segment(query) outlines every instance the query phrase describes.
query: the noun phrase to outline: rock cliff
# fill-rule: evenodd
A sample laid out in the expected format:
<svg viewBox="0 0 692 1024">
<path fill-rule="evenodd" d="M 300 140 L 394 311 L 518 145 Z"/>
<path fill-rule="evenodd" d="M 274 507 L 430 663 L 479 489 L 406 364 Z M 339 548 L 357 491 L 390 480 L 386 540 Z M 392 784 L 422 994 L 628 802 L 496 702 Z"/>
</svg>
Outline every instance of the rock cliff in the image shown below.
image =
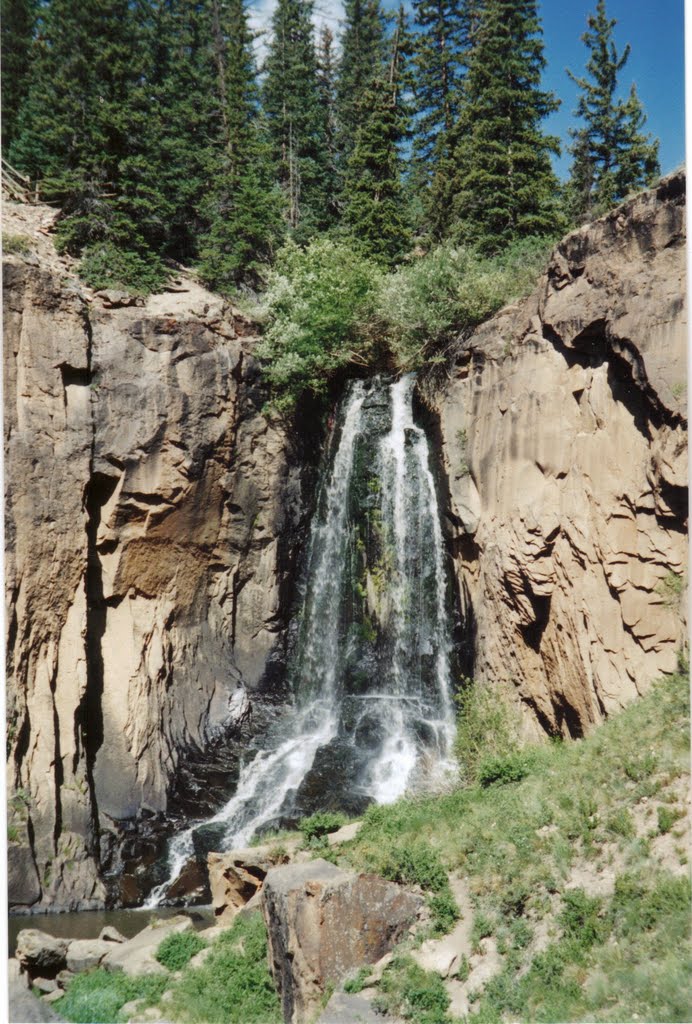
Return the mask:
<svg viewBox="0 0 692 1024">
<path fill-rule="evenodd" d="M 266 397 L 258 385 L 250 323 L 187 278 L 180 288 L 137 305 L 126 295 L 90 293 L 49 261 L 35 256 L 4 259 L 5 320 L 6 558 L 10 827 L 9 858 L 11 901 L 16 908 L 95 906 L 107 898 L 100 867 L 121 875 L 128 860 L 144 856 L 127 822 L 140 815 L 154 820 L 179 806 L 201 815 L 214 804 L 214 785 L 227 786 L 239 744 L 205 764 L 205 752 L 245 727 L 252 694 L 276 699 L 289 587 L 305 521 L 304 488 L 310 478 L 310 455 L 301 443 L 261 413 Z M 136 901 L 138 888 L 131 878 L 117 897 Z"/>
<path fill-rule="evenodd" d="M 469 618 L 475 676 L 510 693 L 539 725 L 553 734 L 577 735 L 642 692 L 661 673 L 672 670 L 686 633 L 683 602 L 687 568 L 686 329 L 685 276 L 685 177 L 681 172 L 591 224 L 567 236 L 554 250 L 546 273 L 530 297 L 504 310 L 459 344 L 450 377 L 436 398 L 442 459 L 449 490 L 449 531 L 459 589 Z"/>
<path fill-rule="evenodd" d="M 312 504 L 320 424 L 307 416 L 290 430 L 262 414 L 265 399 L 253 357 L 252 324 L 186 277 L 177 290 L 142 301 L 111 293 L 94 294 L 79 284 L 38 231 L 34 255 L 5 257 L 6 584 L 10 899 L 14 910 L 98 906 L 108 898 L 133 904 L 152 882 L 143 876 L 157 857 L 166 821 L 176 814 L 204 817 L 231 786 L 242 747 L 281 702 L 287 625 L 299 557 Z M 560 242 L 535 292 L 459 342 L 450 376 L 434 396 L 431 424 L 437 438 L 447 512 L 446 531 L 467 626 L 465 666 L 521 704 L 531 729 L 575 736 L 643 691 L 659 673 L 672 669 L 685 634 L 683 599 L 687 553 L 684 176 L 677 175 Z"/>
</svg>

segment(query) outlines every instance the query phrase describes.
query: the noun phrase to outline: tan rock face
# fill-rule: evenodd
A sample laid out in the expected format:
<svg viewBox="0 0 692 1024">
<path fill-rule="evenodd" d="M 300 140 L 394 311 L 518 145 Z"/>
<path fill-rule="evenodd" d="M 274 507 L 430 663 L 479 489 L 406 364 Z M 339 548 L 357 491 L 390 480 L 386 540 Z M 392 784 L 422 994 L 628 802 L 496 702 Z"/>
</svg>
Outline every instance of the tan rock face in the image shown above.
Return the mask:
<svg viewBox="0 0 692 1024">
<path fill-rule="evenodd" d="M 32 258 L 7 257 L 5 267 L 6 593 L 12 847 L 13 905 L 102 906 L 106 893 L 99 874 L 99 844 L 118 822 L 144 809 L 153 814 L 168 812 L 171 782 L 184 757 L 232 734 L 249 712 L 253 691 L 265 682 L 272 659 L 281 658 L 291 578 L 305 518 L 302 498 L 304 463 L 281 427 L 264 417 L 249 322 L 192 283 L 189 295 L 155 296 L 143 308 L 84 292 Z M 213 797 L 204 783 L 191 793 L 198 812 Z"/>
<path fill-rule="evenodd" d="M 262 907 L 268 931 L 271 970 L 281 998 L 284 1019 L 293 1024 L 300 1024 L 314 1017 L 329 982 L 338 983 L 356 968 L 376 962 L 398 942 L 415 919 L 422 904 L 421 898 L 377 876 L 351 874 L 319 858 L 308 863 L 288 865 L 271 869 L 264 880 Z"/>
<path fill-rule="evenodd" d="M 510 692 L 535 721 L 552 732 L 577 735 L 642 692 L 661 673 L 675 669 L 677 653 L 686 634 L 683 589 L 686 579 L 686 348 L 684 176 L 677 176 L 560 243 L 535 294 L 483 325 L 461 348 L 453 378 L 439 401 L 443 462 L 449 484 L 452 540 L 461 598 L 473 622 L 475 676 Z"/>
</svg>

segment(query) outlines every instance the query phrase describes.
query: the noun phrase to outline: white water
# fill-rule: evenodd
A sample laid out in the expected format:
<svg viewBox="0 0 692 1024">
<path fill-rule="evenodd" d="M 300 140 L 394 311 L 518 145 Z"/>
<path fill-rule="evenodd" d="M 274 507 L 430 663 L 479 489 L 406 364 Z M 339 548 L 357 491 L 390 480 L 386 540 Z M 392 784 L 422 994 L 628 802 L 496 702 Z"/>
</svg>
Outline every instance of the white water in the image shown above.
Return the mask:
<svg viewBox="0 0 692 1024">
<path fill-rule="evenodd" d="M 450 674 L 451 630 L 447 610 L 443 539 L 426 435 L 414 422 L 412 406 L 413 377 L 391 384 L 354 382 L 341 409 L 341 432 L 330 473 L 323 483 L 312 528 L 301 622 L 290 674 L 294 696 L 293 706 L 282 714 L 279 728 L 241 772 L 234 797 L 204 825 L 225 825 L 222 849 L 244 846 L 258 830 L 280 817 L 312 770 L 319 753 L 334 746 L 351 753 L 356 773 L 349 786 L 364 799 L 388 804 L 403 794 L 417 776 L 420 784 L 443 771 L 448 764 L 454 722 Z M 378 516 L 382 545 L 387 551 L 386 607 L 377 640 L 356 640 L 364 610 L 354 608 L 352 576 L 358 548 L 353 495 L 365 468 L 373 475 L 379 500 Z M 195 824 L 172 839 L 168 859 L 169 879 L 152 892 L 146 906 L 157 907 L 194 851 Z M 367 693 L 346 683 L 353 660 L 368 667 Z"/>
</svg>

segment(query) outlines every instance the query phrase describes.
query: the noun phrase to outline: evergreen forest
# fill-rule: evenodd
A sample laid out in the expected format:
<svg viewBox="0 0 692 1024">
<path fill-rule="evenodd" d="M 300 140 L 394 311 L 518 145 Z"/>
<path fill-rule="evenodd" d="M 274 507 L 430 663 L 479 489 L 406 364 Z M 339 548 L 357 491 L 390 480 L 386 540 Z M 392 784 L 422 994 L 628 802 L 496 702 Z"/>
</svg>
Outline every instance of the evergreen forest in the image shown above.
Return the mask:
<svg viewBox="0 0 692 1024">
<path fill-rule="evenodd" d="M 379 0 L 347 0 L 337 38 L 327 26 L 316 32 L 313 0 L 277 0 L 261 61 L 244 0 L 2 0 L 2 143 L 5 160 L 33 182 L 41 199 L 58 207 L 57 242 L 62 251 L 79 258 L 82 278 L 94 288 L 117 286 L 144 293 L 160 289 L 176 264 L 194 269 L 206 286 L 229 296 L 272 294 L 264 352 L 275 384 L 292 401 L 306 387 L 317 391 L 340 363 L 372 358 L 372 324 L 384 321 L 402 366 L 416 364 L 415 352 L 429 354 L 445 332 L 486 316 L 512 293 L 499 284 L 567 229 L 603 212 L 659 175 L 658 142 L 646 131 L 644 110 L 633 84 L 627 92 L 628 47 L 618 53 L 605 0 L 599 0 L 583 34 L 584 67 L 568 72 L 579 89 L 569 147 L 572 160 L 568 182 L 559 182 L 552 165 L 561 141 L 544 130 L 544 121 L 561 100 L 541 84 L 546 64 L 538 0 L 413 0 L 411 7 L 387 12 Z M 271 339 L 304 299 L 299 279 L 313 268 L 318 275 L 337 274 L 351 312 L 335 300 L 326 313 L 335 330 L 318 325 L 317 337 L 278 350 Z M 408 327 L 386 296 L 427 296 L 432 286 L 437 306 L 434 316 Z M 465 298 L 446 278 L 461 266 L 485 283 Z M 475 307 L 460 320 L 459 303 Z M 314 334 L 314 316 L 302 333 Z"/>
</svg>

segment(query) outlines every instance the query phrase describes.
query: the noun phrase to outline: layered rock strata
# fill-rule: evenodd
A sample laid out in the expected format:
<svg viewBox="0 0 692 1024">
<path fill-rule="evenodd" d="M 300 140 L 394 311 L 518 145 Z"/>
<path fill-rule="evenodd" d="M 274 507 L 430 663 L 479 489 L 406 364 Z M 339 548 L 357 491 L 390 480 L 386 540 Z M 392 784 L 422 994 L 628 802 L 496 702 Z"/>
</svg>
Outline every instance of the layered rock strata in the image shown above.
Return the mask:
<svg viewBox="0 0 692 1024">
<path fill-rule="evenodd" d="M 530 297 L 502 311 L 459 345 L 450 379 L 436 399 L 442 460 L 449 489 L 449 530 L 458 584 L 470 624 L 475 677 L 501 688 L 531 713 L 526 718 L 554 734 L 576 735 L 633 699 L 662 673 L 672 671 L 686 635 L 684 594 L 687 580 L 686 317 L 685 284 L 685 176 L 680 172 L 599 220 L 567 236 L 554 250 L 547 271 Z"/>
<path fill-rule="evenodd" d="M 122 871 L 120 824 L 142 816 L 171 812 L 170 789 L 175 778 L 181 795 L 200 817 L 213 806 L 214 786 L 227 791 L 233 763 L 215 767 L 195 785 L 194 757 L 238 732 L 257 690 L 275 691 L 271 665 L 280 664 L 290 583 L 306 517 L 302 496 L 308 459 L 280 425 L 261 414 L 266 397 L 258 384 L 251 323 L 195 284 L 184 280 L 181 289 L 134 305 L 126 295 L 90 293 L 35 258 L 6 257 L 4 271 L 5 322 L 6 560 L 10 826 L 9 867 L 11 904 L 16 908 L 98 906 L 107 898 L 100 867 L 110 862 Z M 135 883 L 119 897 L 135 902 L 140 897 Z"/>
</svg>

